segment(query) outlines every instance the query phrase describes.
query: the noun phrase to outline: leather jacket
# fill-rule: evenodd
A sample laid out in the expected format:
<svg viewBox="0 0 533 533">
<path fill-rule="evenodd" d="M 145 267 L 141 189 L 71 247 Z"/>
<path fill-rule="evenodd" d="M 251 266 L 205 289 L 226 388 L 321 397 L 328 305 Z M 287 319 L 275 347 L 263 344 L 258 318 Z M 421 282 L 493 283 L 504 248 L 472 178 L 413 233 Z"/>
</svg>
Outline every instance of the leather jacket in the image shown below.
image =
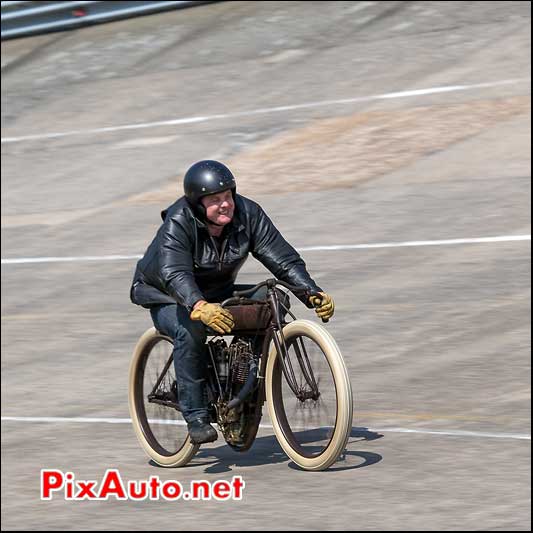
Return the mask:
<svg viewBox="0 0 533 533">
<path fill-rule="evenodd" d="M 294 248 L 286 241 L 260 206 L 252 200 L 236 194 L 234 216 L 231 222 L 225 226 L 220 239 L 220 250 L 215 239 L 208 232 L 207 225 L 196 218 L 186 198 L 182 197 L 161 213 L 163 223 L 136 268 L 130 294 L 131 302 L 147 308 L 164 303 L 182 304 L 190 311 L 198 300 L 219 301 L 232 289 L 238 272 L 250 253 L 264 265 L 276 278 L 312 291 L 323 291 L 315 283 L 307 271 L 304 262 Z M 303 294 L 297 293 L 297 297 L 310 308 L 312 307 Z"/>
</svg>

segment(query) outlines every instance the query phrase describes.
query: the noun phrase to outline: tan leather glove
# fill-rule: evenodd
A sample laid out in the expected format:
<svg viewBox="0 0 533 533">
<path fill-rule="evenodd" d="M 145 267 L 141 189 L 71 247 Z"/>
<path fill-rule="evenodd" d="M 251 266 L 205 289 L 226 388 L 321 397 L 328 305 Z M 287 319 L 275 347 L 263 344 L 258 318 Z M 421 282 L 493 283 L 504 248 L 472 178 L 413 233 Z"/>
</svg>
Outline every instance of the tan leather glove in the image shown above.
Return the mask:
<svg viewBox="0 0 533 533">
<path fill-rule="evenodd" d="M 315 307 L 315 311 L 318 316 L 322 319 L 329 320 L 333 316 L 335 307 L 333 299 L 327 294 L 321 291 L 322 300 L 315 296 L 310 296 L 310 303 Z"/>
<path fill-rule="evenodd" d="M 220 334 L 230 333 L 234 326 L 234 319 L 230 312 L 223 308 L 220 304 L 204 302 L 191 312 L 190 318 L 193 320 L 201 320 L 204 324 Z"/>
</svg>

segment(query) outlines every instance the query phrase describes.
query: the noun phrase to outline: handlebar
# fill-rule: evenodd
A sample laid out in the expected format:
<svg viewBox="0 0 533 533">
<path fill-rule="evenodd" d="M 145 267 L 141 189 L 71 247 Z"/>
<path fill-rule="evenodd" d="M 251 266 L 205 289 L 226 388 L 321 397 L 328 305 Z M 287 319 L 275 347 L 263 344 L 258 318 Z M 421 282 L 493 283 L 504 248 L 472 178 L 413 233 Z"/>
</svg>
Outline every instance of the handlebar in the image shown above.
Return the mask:
<svg viewBox="0 0 533 533">
<path fill-rule="evenodd" d="M 304 293 L 307 301 L 312 296 L 319 297 L 322 301 L 322 296 L 319 292 L 315 291 L 311 291 L 304 287 L 292 285 L 284 281 L 272 278 L 259 283 L 253 288 L 241 291 L 234 291 L 232 295 L 236 298 L 244 298 L 252 294 L 259 289 L 265 286 L 272 289 L 277 285 L 280 285 L 295 293 L 299 292 Z M 322 319 L 322 322 L 325 323 L 329 322 L 329 319 Z"/>
<path fill-rule="evenodd" d="M 273 278 L 264 281 L 249 289 L 242 291 L 234 291 L 233 294 L 234 297 L 244 297 L 253 293 L 265 285 L 269 288 L 273 288 L 277 285 L 281 285 L 291 291 L 296 292 L 303 292 L 312 296 L 314 295 L 319 296 L 319 294 L 308 290 L 307 288 L 299 286 L 291 285 L 289 283 Z"/>
<path fill-rule="evenodd" d="M 234 291 L 233 294 L 234 298 L 245 297 L 253 293 L 259 289 L 260 288 L 266 285 L 266 281 L 260 283 L 254 287 L 253 288 L 241 291 Z"/>
</svg>

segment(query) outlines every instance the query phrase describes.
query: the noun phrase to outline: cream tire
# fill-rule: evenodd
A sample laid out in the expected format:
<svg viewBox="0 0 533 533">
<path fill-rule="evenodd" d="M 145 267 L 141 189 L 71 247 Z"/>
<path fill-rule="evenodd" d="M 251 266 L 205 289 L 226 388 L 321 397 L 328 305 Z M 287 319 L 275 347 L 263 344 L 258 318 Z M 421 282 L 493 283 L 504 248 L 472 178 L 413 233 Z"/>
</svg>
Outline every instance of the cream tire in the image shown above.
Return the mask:
<svg viewBox="0 0 533 533">
<path fill-rule="evenodd" d="M 290 323 L 283 328 L 283 333 L 287 342 L 296 337 L 302 335 L 311 339 L 320 347 L 328 362 L 335 385 L 337 412 L 335 424 L 330 442 L 323 452 L 315 457 L 306 457 L 293 448 L 286 436 L 283 426 L 283 417 L 275 410 L 280 408 L 274 397 L 273 385 L 275 377 L 273 372 L 279 372 L 281 368 L 275 364 L 279 355 L 273 342 L 272 343 L 267 364 L 265 380 L 267 405 L 275 434 L 282 448 L 292 461 L 305 470 L 314 471 L 324 470 L 332 465 L 344 451 L 352 428 L 353 402 L 350 380 L 344 360 L 336 342 L 329 332 L 317 323 L 307 320 L 298 319 Z"/>
<path fill-rule="evenodd" d="M 169 342 L 172 346 L 172 339 L 163 335 L 153 327 L 143 334 L 135 347 L 129 370 L 129 408 L 134 430 L 141 446 L 150 459 L 159 465 L 165 467 L 178 467 L 186 465 L 198 451 L 199 445 L 192 444 L 188 435 L 177 453 L 168 455 L 158 452 L 151 443 L 149 424 L 143 409 L 142 387 L 139 388 L 140 374 L 143 370 L 144 362 L 150 351 L 158 342 Z"/>
</svg>

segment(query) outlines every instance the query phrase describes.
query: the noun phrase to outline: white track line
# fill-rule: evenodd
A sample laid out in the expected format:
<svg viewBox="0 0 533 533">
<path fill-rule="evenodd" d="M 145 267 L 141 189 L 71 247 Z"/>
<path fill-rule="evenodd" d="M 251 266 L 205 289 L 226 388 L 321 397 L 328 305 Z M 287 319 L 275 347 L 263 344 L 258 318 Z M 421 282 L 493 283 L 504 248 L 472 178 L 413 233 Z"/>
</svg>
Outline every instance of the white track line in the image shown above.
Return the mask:
<svg viewBox="0 0 533 533">
<path fill-rule="evenodd" d="M 531 440 L 531 434 L 480 432 L 457 430 L 441 430 L 398 428 L 353 428 L 356 430 L 366 430 L 378 432 L 403 433 L 411 433 L 431 435 L 437 435 L 463 437 L 484 438 L 499 438 L 525 440 Z M 97 423 L 120 424 L 130 424 L 133 422 L 128 418 L 95 418 L 73 417 L 17 417 L 1 416 L 1 422 L 23 422 L 46 423 Z M 152 424 L 163 424 L 185 426 L 184 420 L 152 420 Z M 272 426 L 267 424 L 261 424 L 259 428 L 266 429 L 272 429 Z"/>
<path fill-rule="evenodd" d="M 131 424 L 132 422 L 130 418 L 104 418 L 70 417 L 18 417 L 2 416 L 1 421 L 25 422 L 48 423 L 98 423 L 121 424 Z"/>
<path fill-rule="evenodd" d="M 83 130 L 75 130 L 53 133 L 28 135 L 15 137 L 6 137 L 1 139 L 1 144 L 35 140 L 42 140 L 81 135 L 87 135 L 148 128 L 183 125 L 205 122 L 215 120 L 230 119 L 265 114 L 313 108 L 325 106 L 350 104 L 390 99 L 416 97 L 449 92 L 463 91 L 532 82 L 529 78 L 516 78 L 476 84 L 445 86 L 395 92 L 343 99 L 319 101 L 251 110 L 232 113 L 190 117 L 167 120 L 105 127 Z"/>
<path fill-rule="evenodd" d="M 459 430 L 429 430 L 401 428 L 373 428 L 372 431 L 379 432 L 408 433 L 439 435 L 465 437 L 490 438 L 501 438 L 525 440 L 531 440 L 531 434 L 504 433 L 484 432 L 479 432 Z"/>
<path fill-rule="evenodd" d="M 407 247 L 436 246 L 466 244 L 491 243 L 523 241 L 531 241 L 531 235 L 513 235 L 505 236 L 440 240 L 411 241 L 368 244 L 357 244 L 335 245 L 315 246 L 298 248 L 300 252 L 309 251 L 324 251 L 366 249 Z M 111 255 L 107 256 L 90 256 L 68 257 L 47 257 L 25 258 L 7 258 L 1 259 L 1 265 L 16 264 L 67 262 L 104 261 L 129 260 L 140 259 L 143 255 Z"/>
<path fill-rule="evenodd" d="M 24 258 L 2 259 L 0 264 L 17 264 L 40 263 L 67 262 L 105 261 L 127 260 L 140 259 L 143 255 L 110 255 L 108 256 L 91 256 L 69 257 L 48 257 Z"/>
<path fill-rule="evenodd" d="M 316 251 L 337 250 L 360 249 L 390 248 L 401 247 L 439 246 L 446 245 L 466 244 L 487 243 L 522 241 L 531 241 L 531 235 L 518 235 L 514 236 L 485 237 L 481 238 L 466 238 L 458 239 L 438 240 L 410 241 L 394 243 L 393 242 L 372 244 L 334 245 L 307 247 L 298 248 L 301 251 Z"/>
</svg>

